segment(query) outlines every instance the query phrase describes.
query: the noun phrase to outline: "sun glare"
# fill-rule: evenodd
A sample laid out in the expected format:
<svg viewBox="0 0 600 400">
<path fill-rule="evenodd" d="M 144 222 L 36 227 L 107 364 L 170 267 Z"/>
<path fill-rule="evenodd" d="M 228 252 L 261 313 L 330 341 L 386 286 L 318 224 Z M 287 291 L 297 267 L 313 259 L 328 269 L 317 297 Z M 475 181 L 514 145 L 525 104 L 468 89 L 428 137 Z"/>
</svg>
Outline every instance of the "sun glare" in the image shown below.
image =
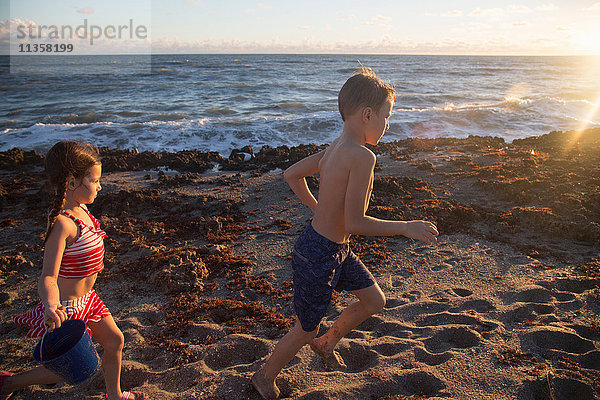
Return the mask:
<svg viewBox="0 0 600 400">
<path fill-rule="evenodd" d="M 591 122 L 596 118 L 594 118 L 600 111 L 600 95 L 599 95 L 595 102 L 591 105 L 589 110 L 587 114 L 583 118 L 581 123 L 577 129 L 577 131 L 581 131 L 587 128 L 587 127 L 594 122 Z"/>
<path fill-rule="evenodd" d="M 591 104 L 590 108 L 586 115 L 582 119 L 580 125 L 576 128 L 573 136 L 571 140 L 567 145 L 564 150 L 567 151 L 575 146 L 584 130 L 594 123 L 596 115 L 600 114 L 600 93 L 595 102 Z"/>
<path fill-rule="evenodd" d="M 600 55 L 600 30 L 595 30 L 597 31 L 585 32 L 578 35 L 575 39 L 575 44 L 578 50 L 586 54 L 591 55 Z"/>
</svg>

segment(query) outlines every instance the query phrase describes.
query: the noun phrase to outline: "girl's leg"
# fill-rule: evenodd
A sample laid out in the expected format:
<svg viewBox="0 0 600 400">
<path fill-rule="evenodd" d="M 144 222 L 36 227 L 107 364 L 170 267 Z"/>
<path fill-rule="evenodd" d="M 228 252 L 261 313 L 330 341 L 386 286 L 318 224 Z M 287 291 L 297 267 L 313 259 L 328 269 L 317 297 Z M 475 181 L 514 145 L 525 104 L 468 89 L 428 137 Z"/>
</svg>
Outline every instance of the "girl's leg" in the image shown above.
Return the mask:
<svg viewBox="0 0 600 400">
<path fill-rule="evenodd" d="M 5 395 L 32 385 L 48 385 L 55 384 L 62 381 L 60 377 L 43 367 L 39 366 L 30 370 L 19 373 L 6 378 L 2 386 L 2 390 L 0 394 Z"/>
<path fill-rule="evenodd" d="M 110 315 L 97 322 L 87 322 L 93 333 L 94 338 L 100 343 L 104 350 L 102 361 L 102 366 L 107 393 L 109 400 L 119 400 L 122 395 L 120 384 L 121 363 L 122 351 L 124 344 L 124 338 L 122 333 L 116 324 L 112 316 Z"/>
<path fill-rule="evenodd" d="M 343 369 L 346 367 L 341 358 L 334 353 L 334 349 L 340 339 L 351 331 L 370 316 L 378 312 L 384 307 L 386 300 L 384 295 L 376 282 L 374 285 L 360 290 L 352 291 L 352 293 L 358 297 L 358 301 L 353 303 L 345 309 L 335 322 L 331 328 L 322 336 L 313 340 L 310 347 L 325 360 L 324 361 L 332 367 L 339 369 Z"/>
<path fill-rule="evenodd" d="M 305 332 L 297 319 L 294 327 L 279 341 L 270 357 L 264 365 L 256 372 L 252 378 L 252 383 L 264 399 L 276 399 L 279 395 L 279 390 L 275 383 L 275 379 L 285 365 L 291 361 L 301 348 L 315 337 L 318 331 L 318 328 L 311 332 Z"/>
</svg>

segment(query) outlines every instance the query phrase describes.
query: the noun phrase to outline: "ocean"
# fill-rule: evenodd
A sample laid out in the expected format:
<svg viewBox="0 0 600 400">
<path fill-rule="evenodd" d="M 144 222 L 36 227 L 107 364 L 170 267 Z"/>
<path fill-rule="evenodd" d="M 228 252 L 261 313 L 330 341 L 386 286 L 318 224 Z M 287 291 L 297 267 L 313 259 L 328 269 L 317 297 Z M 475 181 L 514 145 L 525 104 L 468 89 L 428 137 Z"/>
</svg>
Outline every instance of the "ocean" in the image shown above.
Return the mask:
<svg viewBox="0 0 600 400">
<path fill-rule="evenodd" d="M 15 147 L 45 152 L 56 141 L 67 139 L 88 141 L 100 146 L 146 150 L 169 150 L 196 149 L 219 152 L 226 157 L 232 149 L 250 144 L 254 147 L 328 143 L 341 132 L 342 122 L 337 109 L 337 93 L 347 78 L 362 64 L 372 68 L 380 77 L 396 86 L 397 95 L 389 130 L 382 141 L 389 141 L 414 137 L 436 137 L 499 136 L 509 142 L 514 139 L 544 134 L 554 130 L 566 130 L 600 126 L 600 57 L 513 57 L 479 56 L 365 55 L 153 55 L 148 70 L 136 69 L 141 56 L 44 56 L 38 73 L 9 73 L 7 55 L 0 62 L 0 92 L 4 100 L 0 105 L 0 152 Z"/>
</svg>

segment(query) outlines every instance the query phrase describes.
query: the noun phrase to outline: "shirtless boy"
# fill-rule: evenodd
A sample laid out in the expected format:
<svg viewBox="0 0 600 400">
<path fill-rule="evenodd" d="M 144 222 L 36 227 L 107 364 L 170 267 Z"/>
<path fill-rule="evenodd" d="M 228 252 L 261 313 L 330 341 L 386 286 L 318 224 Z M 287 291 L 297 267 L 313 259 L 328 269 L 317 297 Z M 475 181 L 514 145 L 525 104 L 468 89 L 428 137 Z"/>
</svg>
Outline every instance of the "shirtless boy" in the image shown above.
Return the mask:
<svg viewBox="0 0 600 400">
<path fill-rule="evenodd" d="M 314 216 L 296 242 L 292 256 L 294 295 L 294 308 L 297 316 L 295 325 L 280 341 L 267 361 L 252 378 L 253 385 L 264 399 L 276 399 L 280 393 L 274 381 L 282 369 L 306 343 L 332 368 L 345 370 L 344 361 L 334 349 L 340 339 L 369 317 L 382 309 L 387 300 L 371 274 L 349 247 L 350 234 L 374 236 L 402 235 L 429 243 L 436 242 L 438 233 L 434 223 L 423 221 L 394 221 L 378 219 L 366 215 L 373 183 L 373 172 L 377 157 L 365 145 L 378 143 L 387 129 L 395 98 L 395 89 L 382 81 L 369 68 L 363 68 L 344 83 L 338 95 L 339 110 L 344 122 L 343 132 L 327 149 L 297 162 L 285 171 L 284 177 L 298 198 L 313 211 Z M 328 331 L 317 339 L 318 327 L 328 308 L 334 288 L 350 291 L 359 299 L 346 308 Z M 318 202 L 308 189 L 305 178 L 320 172 L 319 198 Z"/>
</svg>

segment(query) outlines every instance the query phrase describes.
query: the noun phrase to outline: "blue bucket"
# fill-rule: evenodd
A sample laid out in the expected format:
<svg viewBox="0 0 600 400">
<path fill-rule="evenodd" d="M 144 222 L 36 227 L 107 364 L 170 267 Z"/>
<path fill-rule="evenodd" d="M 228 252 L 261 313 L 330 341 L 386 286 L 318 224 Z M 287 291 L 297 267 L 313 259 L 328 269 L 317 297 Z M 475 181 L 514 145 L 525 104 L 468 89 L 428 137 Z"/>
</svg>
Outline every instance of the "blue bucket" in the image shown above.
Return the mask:
<svg viewBox="0 0 600 400">
<path fill-rule="evenodd" d="M 66 382 L 73 385 L 80 384 L 92 376 L 96 370 L 99 364 L 99 357 L 92 343 L 91 338 L 87 331 L 85 322 L 79 319 L 71 319 L 63 322 L 60 328 L 55 329 L 51 332 L 45 334 L 35 347 L 33 354 L 35 360 L 41 363 L 44 367 L 58 375 Z"/>
</svg>

